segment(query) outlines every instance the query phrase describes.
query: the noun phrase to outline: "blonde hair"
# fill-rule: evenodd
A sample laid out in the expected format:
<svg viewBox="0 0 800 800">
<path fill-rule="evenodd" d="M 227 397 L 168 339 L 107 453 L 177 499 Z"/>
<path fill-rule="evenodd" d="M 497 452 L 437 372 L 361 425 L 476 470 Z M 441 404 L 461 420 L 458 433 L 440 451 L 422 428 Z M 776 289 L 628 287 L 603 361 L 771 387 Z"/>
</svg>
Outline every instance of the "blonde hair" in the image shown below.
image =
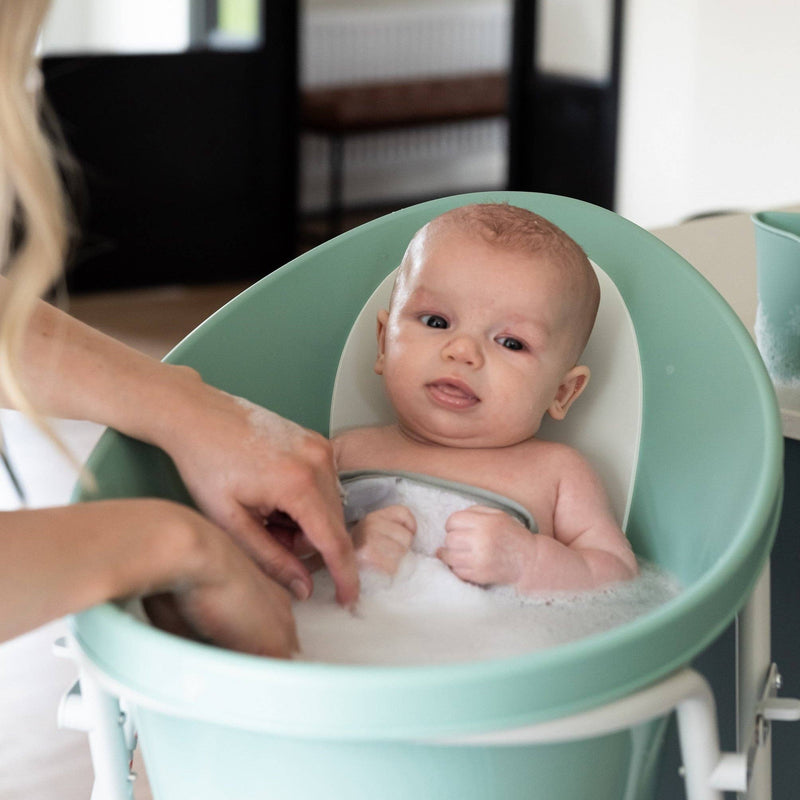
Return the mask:
<svg viewBox="0 0 800 800">
<path fill-rule="evenodd" d="M 50 5 L 49 0 L 0 0 L 0 270 L 9 278 L 6 290 L 0 300 L 0 388 L 12 406 L 30 418 L 62 451 L 66 452 L 18 377 L 25 329 L 38 301 L 62 275 L 69 230 L 67 206 L 58 171 L 55 153 L 42 128 L 41 76 L 34 52 L 41 25 Z"/>
</svg>

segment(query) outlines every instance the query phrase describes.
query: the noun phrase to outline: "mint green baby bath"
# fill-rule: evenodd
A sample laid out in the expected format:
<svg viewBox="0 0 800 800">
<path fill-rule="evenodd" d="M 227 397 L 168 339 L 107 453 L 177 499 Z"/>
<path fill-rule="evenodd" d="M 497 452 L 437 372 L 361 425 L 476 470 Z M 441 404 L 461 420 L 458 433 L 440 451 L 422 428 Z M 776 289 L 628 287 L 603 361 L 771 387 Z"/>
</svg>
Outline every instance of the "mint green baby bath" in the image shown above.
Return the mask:
<svg viewBox="0 0 800 800">
<path fill-rule="evenodd" d="M 193 365 L 210 382 L 326 434 L 332 388 L 340 352 L 355 317 L 375 286 L 398 264 L 410 236 L 426 221 L 450 207 L 476 201 L 505 201 L 530 208 L 563 227 L 612 278 L 625 299 L 636 330 L 643 370 L 643 428 L 628 534 L 638 554 L 677 576 L 686 589 L 664 606 L 614 630 L 550 649 L 508 659 L 414 667 L 348 666 L 279 661 L 243 655 L 183 640 L 151 628 L 112 603 L 76 615 L 72 628 L 80 648 L 102 680 L 124 698 L 133 715 L 156 800 L 259 798 L 274 800 L 400 800 L 441 797 L 468 800 L 647 798 L 656 772 L 663 719 L 587 740 L 531 745 L 457 745 L 449 742 L 462 736 L 519 727 L 584 711 L 630 694 L 685 666 L 723 631 L 746 600 L 768 555 L 781 504 L 782 438 L 772 387 L 754 344 L 729 307 L 693 268 L 653 236 L 611 212 L 575 200 L 549 195 L 497 192 L 447 198 L 415 206 L 374 221 L 317 248 L 261 280 L 206 321 L 170 354 L 169 361 Z M 89 460 L 104 497 L 151 495 L 188 500 L 171 462 L 157 450 L 108 431 Z"/>
</svg>

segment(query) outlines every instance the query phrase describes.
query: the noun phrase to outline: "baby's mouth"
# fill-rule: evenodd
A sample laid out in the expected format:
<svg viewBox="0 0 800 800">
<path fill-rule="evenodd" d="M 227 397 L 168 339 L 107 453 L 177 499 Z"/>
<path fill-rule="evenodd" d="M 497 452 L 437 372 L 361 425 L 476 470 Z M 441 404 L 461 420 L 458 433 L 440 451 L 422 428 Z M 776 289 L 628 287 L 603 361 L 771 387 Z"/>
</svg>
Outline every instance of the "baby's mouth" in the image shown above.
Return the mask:
<svg viewBox="0 0 800 800">
<path fill-rule="evenodd" d="M 444 379 L 427 384 L 427 389 L 434 400 L 441 405 L 454 408 L 465 408 L 470 407 L 480 402 L 480 400 L 472 391 L 468 385 L 460 381 Z"/>
</svg>

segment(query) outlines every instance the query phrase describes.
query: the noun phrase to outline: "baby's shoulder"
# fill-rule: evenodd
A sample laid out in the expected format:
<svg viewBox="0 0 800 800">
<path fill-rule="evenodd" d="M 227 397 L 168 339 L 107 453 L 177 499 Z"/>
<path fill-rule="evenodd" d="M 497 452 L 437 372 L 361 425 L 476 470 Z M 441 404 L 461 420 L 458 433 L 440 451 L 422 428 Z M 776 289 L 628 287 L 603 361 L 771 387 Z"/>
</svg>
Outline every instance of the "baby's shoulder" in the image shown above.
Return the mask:
<svg viewBox="0 0 800 800">
<path fill-rule="evenodd" d="M 558 442 L 546 440 L 534 437 L 526 440 L 513 447 L 517 452 L 527 456 L 535 457 L 539 459 L 557 459 L 582 458 L 580 452 L 569 445 Z"/>
<path fill-rule="evenodd" d="M 494 462 L 483 460 L 483 471 L 474 483 L 509 497 L 527 508 L 537 522 L 540 532 L 551 536 L 553 515 L 566 484 L 572 485 L 576 479 L 582 484 L 585 480 L 578 476 L 584 473 L 586 462 L 578 451 L 564 444 L 537 439 L 530 439 L 512 446 L 493 451 Z M 476 463 L 470 465 L 475 473 Z"/>
<path fill-rule="evenodd" d="M 566 444 L 534 438 L 515 446 L 515 457 L 530 469 L 540 471 L 544 470 L 557 475 L 590 469 L 587 459 L 576 449 Z"/>
</svg>

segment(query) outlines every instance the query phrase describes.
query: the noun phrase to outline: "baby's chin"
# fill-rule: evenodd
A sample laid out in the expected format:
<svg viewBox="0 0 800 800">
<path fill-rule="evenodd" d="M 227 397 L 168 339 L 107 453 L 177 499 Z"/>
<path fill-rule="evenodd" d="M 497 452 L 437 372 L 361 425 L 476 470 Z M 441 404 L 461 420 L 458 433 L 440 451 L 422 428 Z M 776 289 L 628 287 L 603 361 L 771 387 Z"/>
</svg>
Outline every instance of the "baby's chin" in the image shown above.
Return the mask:
<svg viewBox="0 0 800 800">
<path fill-rule="evenodd" d="M 536 432 L 527 432 L 516 435 L 509 435 L 501 436 L 492 432 L 454 431 L 447 431 L 417 427 L 399 423 L 398 428 L 404 437 L 414 442 L 425 445 L 450 448 L 469 449 L 500 449 L 516 445 L 533 437 Z"/>
</svg>

